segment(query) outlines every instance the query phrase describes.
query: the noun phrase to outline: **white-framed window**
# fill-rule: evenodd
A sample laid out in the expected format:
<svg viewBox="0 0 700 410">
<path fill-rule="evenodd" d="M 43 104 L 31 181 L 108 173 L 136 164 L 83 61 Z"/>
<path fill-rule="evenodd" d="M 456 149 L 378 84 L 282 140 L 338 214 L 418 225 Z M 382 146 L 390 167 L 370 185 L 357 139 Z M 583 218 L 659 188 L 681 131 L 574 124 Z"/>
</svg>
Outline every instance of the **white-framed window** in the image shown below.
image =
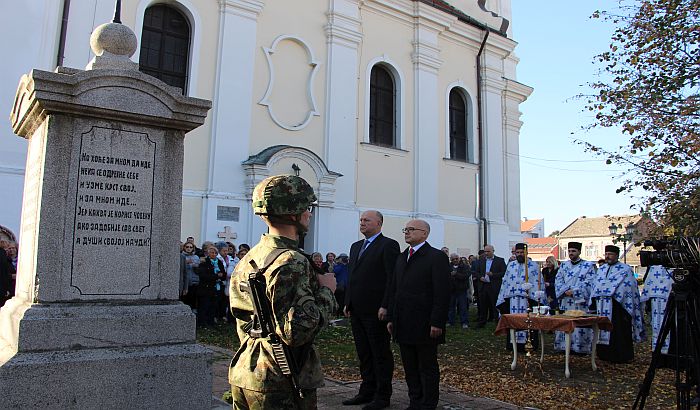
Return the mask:
<svg viewBox="0 0 700 410">
<path fill-rule="evenodd" d="M 365 133 L 364 142 L 378 146 L 399 149 L 403 149 L 402 127 L 404 116 L 404 105 L 402 93 L 403 77 L 401 73 L 391 61 L 385 55 L 372 60 L 368 65 L 366 73 L 365 118 Z"/>
</svg>

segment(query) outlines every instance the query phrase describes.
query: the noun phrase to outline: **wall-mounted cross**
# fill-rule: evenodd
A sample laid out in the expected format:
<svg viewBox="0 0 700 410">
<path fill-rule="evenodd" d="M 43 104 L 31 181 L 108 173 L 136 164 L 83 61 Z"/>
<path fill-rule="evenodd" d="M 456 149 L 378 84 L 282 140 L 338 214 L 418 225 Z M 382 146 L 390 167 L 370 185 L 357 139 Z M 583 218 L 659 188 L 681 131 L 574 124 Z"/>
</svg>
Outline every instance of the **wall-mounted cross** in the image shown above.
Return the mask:
<svg viewBox="0 0 700 410">
<path fill-rule="evenodd" d="M 218 232 L 216 236 L 226 242 L 231 242 L 237 238 L 237 233 L 232 231 L 232 228 L 229 226 L 225 226 L 223 232 Z"/>
</svg>

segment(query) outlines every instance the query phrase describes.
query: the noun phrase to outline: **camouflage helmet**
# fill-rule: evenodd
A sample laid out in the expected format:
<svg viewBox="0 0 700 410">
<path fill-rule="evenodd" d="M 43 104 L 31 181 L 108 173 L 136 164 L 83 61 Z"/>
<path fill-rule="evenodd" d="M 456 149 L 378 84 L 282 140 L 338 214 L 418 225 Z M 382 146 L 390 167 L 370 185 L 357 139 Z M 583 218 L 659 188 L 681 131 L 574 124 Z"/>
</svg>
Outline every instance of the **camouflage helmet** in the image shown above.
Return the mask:
<svg viewBox="0 0 700 410">
<path fill-rule="evenodd" d="M 252 202 L 254 213 L 258 215 L 297 215 L 302 213 L 311 205 L 317 201 L 317 197 L 314 193 L 313 189 L 302 177 L 291 175 L 277 175 L 265 179 L 258 184 L 253 191 Z"/>
</svg>

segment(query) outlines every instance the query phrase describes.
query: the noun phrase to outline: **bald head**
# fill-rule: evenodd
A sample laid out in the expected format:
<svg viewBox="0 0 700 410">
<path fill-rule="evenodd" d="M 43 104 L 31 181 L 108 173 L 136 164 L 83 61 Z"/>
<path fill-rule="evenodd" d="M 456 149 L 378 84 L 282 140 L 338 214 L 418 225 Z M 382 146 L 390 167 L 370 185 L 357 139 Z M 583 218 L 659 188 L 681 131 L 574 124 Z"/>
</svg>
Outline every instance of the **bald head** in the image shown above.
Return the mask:
<svg viewBox="0 0 700 410">
<path fill-rule="evenodd" d="M 369 210 L 362 213 L 360 217 L 360 231 L 367 239 L 381 232 L 381 230 L 383 223 L 383 215 L 379 211 L 373 210 Z"/>
<path fill-rule="evenodd" d="M 426 241 L 429 235 L 430 229 L 430 225 L 426 221 L 419 219 L 413 219 L 407 223 L 403 231 L 405 236 L 405 240 L 409 245 L 414 246 Z"/>
</svg>

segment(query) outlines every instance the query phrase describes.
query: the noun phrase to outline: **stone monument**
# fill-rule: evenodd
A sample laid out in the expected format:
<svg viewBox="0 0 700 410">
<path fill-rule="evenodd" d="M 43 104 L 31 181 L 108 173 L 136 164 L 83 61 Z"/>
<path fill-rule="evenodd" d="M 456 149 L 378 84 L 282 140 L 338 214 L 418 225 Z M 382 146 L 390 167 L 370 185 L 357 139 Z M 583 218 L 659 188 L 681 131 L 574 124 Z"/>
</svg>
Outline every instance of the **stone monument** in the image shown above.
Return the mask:
<svg viewBox="0 0 700 410">
<path fill-rule="evenodd" d="M 16 296 L 0 310 L 0 408 L 201 409 L 211 408 L 211 351 L 195 343 L 195 318 L 188 307 L 179 302 L 179 247 L 184 139 L 185 133 L 203 124 L 211 102 L 183 96 L 181 91 L 138 71 L 138 66 L 128 58 L 136 51 L 136 39 L 132 31 L 119 23 L 104 24 L 94 31 L 90 42 L 96 56 L 85 71 L 60 67 L 54 72 L 35 70 L 21 78 L 10 119 L 15 133 L 29 140 L 26 167 Z"/>
</svg>

